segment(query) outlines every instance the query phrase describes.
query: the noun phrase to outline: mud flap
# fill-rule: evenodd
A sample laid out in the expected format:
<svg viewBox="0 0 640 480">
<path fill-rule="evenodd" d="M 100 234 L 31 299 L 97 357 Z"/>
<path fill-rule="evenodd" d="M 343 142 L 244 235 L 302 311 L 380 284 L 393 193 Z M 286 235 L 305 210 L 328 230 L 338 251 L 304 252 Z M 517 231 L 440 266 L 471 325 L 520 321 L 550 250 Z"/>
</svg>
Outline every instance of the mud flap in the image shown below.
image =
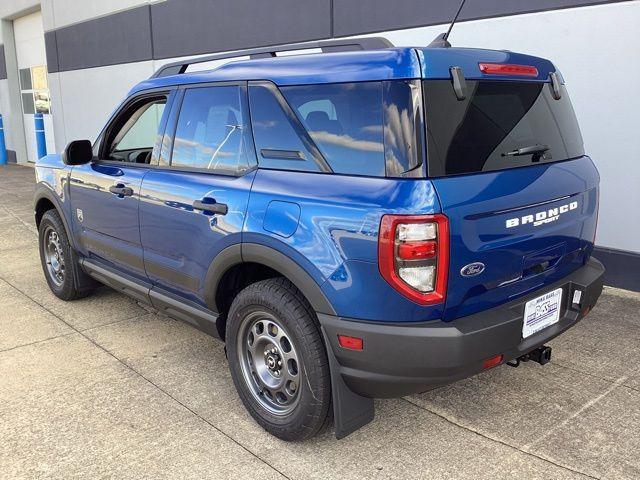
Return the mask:
<svg viewBox="0 0 640 480">
<path fill-rule="evenodd" d="M 374 399 L 361 396 L 351 391 L 344 381 L 340 372 L 340 367 L 332 349 L 324 328 L 322 328 L 322 332 L 327 350 L 330 369 L 335 435 L 337 439 L 343 438 L 354 432 L 374 419 Z"/>
<path fill-rule="evenodd" d="M 97 288 L 102 285 L 102 284 L 91 277 L 84 271 L 81 265 L 80 258 L 74 247 L 70 246 L 72 272 L 76 287 L 79 291 L 83 292 Z"/>
</svg>

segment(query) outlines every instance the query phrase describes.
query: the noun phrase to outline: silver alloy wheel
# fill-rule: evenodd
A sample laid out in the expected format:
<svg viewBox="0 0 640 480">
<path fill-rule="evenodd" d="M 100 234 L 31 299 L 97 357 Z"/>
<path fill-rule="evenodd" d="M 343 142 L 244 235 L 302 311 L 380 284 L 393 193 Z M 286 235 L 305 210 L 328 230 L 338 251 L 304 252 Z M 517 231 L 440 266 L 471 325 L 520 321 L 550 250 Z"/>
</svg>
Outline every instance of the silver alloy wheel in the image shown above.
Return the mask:
<svg viewBox="0 0 640 480">
<path fill-rule="evenodd" d="M 237 348 L 238 355 L 244 379 L 254 398 L 269 412 L 275 415 L 286 415 L 294 409 L 298 402 L 302 370 L 300 362 L 293 343 L 288 333 L 274 316 L 264 311 L 260 311 L 251 313 L 244 318 L 240 326 Z"/>
<path fill-rule="evenodd" d="M 44 243 L 43 247 L 45 260 L 50 279 L 58 288 L 63 284 L 65 276 L 65 262 L 64 255 L 58 234 L 53 227 L 47 226 L 43 237 L 44 239 Z"/>
</svg>

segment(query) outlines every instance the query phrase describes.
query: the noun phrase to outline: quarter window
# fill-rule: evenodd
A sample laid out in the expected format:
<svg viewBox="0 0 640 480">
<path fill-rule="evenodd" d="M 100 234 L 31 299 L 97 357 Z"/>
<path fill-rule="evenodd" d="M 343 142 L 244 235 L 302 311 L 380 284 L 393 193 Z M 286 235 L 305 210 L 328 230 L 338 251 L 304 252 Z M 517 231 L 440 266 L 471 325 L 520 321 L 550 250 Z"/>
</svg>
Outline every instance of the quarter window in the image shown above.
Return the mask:
<svg viewBox="0 0 640 480">
<path fill-rule="evenodd" d="M 265 85 L 251 85 L 249 91 L 249 97 L 254 137 L 258 154 L 258 162 L 260 167 L 278 169 L 304 171 L 320 171 L 321 169 L 318 163 L 318 155 L 313 152 L 309 142 L 305 142 L 303 138 L 305 133 L 298 120 L 288 107 L 280 102 L 271 88 Z"/>
<path fill-rule="evenodd" d="M 422 163 L 422 122 L 420 84 L 413 81 L 388 81 L 294 86 L 282 87 L 283 94 L 296 113 L 332 169 L 335 173 L 383 177 L 388 176 L 400 177 L 422 175 L 422 170 L 418 168 Z"/>
<path fill-rule="evenodd" d="M 236 86 L 217 86 L 213 87 L 189 88 L 185 93 L 177 124 L 171 162 L 171 166 L 185 168 L 201 169 L 233 174 L 247 170 L 253 162 L 252 146 L 249 136 L 243 88 Z"/>
<path fill-rule="evenodd" d="M 335 173 L 380 176 L 385 176 L 382 100 L 382 84 L 378 82 L 352 83 L 282 87 L 283 94 L 298 116 Z"/>
</svg>

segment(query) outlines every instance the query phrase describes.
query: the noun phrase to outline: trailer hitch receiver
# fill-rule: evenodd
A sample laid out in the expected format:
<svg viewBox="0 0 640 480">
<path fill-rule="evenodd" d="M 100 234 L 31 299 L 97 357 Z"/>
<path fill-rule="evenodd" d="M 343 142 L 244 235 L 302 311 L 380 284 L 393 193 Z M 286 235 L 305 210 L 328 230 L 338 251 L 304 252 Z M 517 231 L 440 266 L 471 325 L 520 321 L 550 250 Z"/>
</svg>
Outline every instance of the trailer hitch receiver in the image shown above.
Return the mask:
<svg viewBox="0 0 640 480">
<path fill-rule="evenodd" d="M 507 365 L 514 367 L 518 367 L 521 362 L 533 361 L 541 365 L 544 365 L 550 362 L 551 358 L 551 353 L 552 349 L 548 346 L 541 346 L 524 355 L 521 356 L 511 361 L 507 362 Z"/>
</svg>

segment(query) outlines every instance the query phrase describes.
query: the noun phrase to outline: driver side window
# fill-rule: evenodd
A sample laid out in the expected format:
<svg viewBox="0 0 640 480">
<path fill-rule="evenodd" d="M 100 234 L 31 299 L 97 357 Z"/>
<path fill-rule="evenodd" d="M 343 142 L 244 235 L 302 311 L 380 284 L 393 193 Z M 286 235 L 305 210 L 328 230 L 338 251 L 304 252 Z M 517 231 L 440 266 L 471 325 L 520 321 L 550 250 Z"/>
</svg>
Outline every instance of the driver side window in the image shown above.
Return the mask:
<svg viewBox="0 0 640 480">
<path fill-rule="evenodd" d="M 151 99 L 135 105 L 117 119 L 113 128 L 109 133 L 108 143 L 102 153 L 106 160 L 146 164 L 150 163 L 154 146 L 158 140 L 158 131 L 167 101 L 166 97 L 162 96 Z"/>
</svg>

